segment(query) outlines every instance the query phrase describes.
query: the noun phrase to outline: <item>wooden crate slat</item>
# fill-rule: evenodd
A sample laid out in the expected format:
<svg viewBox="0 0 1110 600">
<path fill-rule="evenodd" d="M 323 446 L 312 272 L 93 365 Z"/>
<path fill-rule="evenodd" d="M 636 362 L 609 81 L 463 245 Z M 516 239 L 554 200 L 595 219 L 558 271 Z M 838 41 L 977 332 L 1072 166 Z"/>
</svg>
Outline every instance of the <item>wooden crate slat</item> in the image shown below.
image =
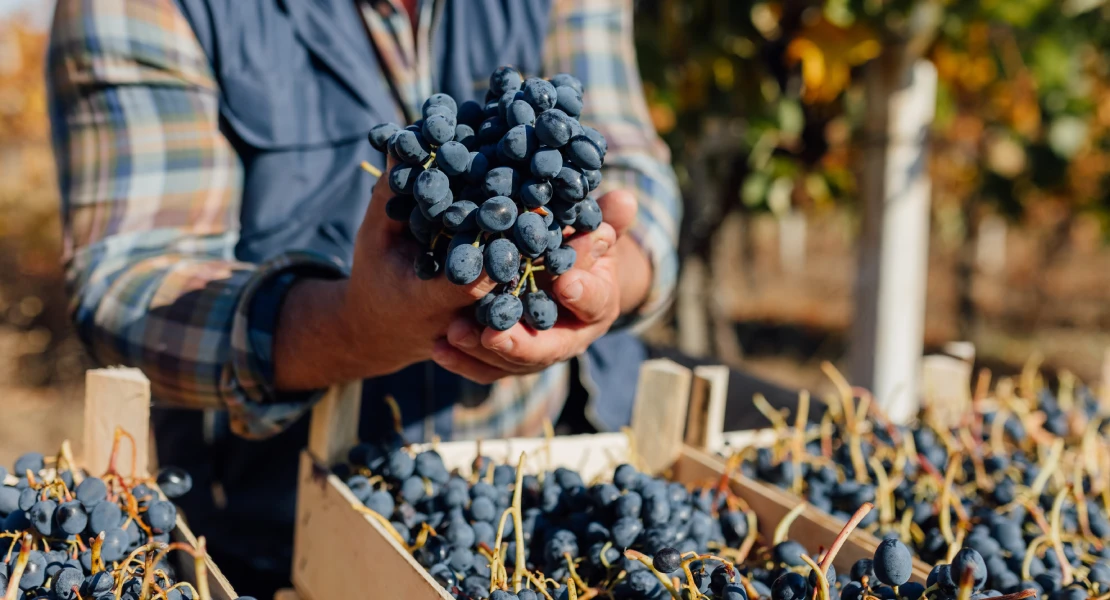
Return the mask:
<svg viewBox="0 0 1110 600">
<path fill-rule="evenodd" d="M 640 372 L 634 408 L 631 420 L 631 426 L 641 469 L 653 474 L 659 473 L 673 464 L 681 452 L 683 441 L 692 375 L 689 369 L 665 359 L 644 361 Z"/>
<path fill-rule="evenodd" d="M 342 385 L 332 386 L 321 400 L 314 406 L 311 416 L 308 449 L 321 463 L 333 465 L 346 459 L 346 454 L 358 441 L 358 429 L 360 413 L 362 387 L 359 381 Z"/>
<path fill-rule="evenodd" d="M 728 366 L 697 366 L 693 372 L 693 379 L 689 405 L 685 439 L 685 444 L 696 448 L 719 447 L 721 443 L 720 436 L 724 426 L 724 421 L 729 373 Z"/>
<path fill-rule="evenodd" d="M 298 485 L 297 517 L 294 542 L 293 583 L 300 597 L 306 600 L 326 600 L 349 596 L 353 593 L 379 598 L 405 598 L 421 600 L 453 600 L 376 520 L 352 508 L 358 501 L 342 481 L 317 464 L 311 454 L 302 452 Z"/>
</svg>

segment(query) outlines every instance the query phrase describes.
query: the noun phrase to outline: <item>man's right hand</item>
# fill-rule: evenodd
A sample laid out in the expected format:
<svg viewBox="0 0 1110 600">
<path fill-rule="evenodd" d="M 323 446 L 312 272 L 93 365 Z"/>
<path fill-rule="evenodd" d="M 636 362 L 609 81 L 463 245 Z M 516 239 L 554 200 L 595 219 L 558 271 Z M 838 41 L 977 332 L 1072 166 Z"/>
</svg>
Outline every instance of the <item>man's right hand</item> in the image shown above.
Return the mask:
<svg viewBox="0 0 1110 600">
<path fill-rule="evenodd" d="M 337 383 L 388 374 L 412 364 L 430 359 L 436 340 L 444 338 L 450 323 L 497 285 L 484 274 L 468 286 L 454 285 L 441 276 L 425 282 L 416 276 L 413 265 L 416 257 L 425 250 L 405 234 L 405 224 L 390 220 L 385 213 L 385 204 L 393 194 L 387 182 L 388 170 L 394 164 L 391 158 L 386 172 L 375 185 L 367 213 L 357 235 L 350 279 L 334 281 L 307 279 L 291 287 L 283 305 L 274 339 L 275 387 L 281 391 L 316 389 Z"/>
</svg>

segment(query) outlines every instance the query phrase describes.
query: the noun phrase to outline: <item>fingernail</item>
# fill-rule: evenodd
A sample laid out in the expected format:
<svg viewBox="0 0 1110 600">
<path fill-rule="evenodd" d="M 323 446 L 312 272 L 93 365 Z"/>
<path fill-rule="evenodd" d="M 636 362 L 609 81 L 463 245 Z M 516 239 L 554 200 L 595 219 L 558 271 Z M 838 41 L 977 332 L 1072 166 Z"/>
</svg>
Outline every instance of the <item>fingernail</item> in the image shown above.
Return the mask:
<svg viewBox="0 0 1110 600">
<path fill-rule="evenodd" d="M 609 248 L 608 242 L 603 240 L 599 240 L 594 243 L 591 253 L 592 257 L 596 259 L 599 258 L 605 254 Z"/>
<path fill-rule="evenodd" d="M 496 352 L 503 353 L 511 352 L 514 346 L 513 338 L 506 338 L 506 339 L 492 348 L 490 348 Z"/>
<path fill-rule="evenodd" d="M 576 301 L 582 296 L 583 290 L 583 285 L 580 279 L 575 279 L 564 287 L 562 294 L 565 300 L 572 302 Z"/>
<path fill-rule="evenodd" d="M 461 348 L 467 349 L 471 349 L 477 346 L 478 342 L 478 336 L 473 329 L 468 328 L 465 334 L 457 340 L 455 345 Z"/>
</svg>

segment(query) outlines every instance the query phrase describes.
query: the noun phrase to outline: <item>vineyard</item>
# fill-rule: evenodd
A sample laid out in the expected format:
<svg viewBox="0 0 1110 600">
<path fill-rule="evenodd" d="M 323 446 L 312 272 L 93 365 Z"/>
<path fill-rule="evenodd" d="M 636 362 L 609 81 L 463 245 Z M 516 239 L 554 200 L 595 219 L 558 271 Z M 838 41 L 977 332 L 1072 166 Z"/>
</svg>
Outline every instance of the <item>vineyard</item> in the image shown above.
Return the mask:
<svg viewBox="0 0 1110 600">
<path fill-rule="evenodd" d="M 711 338 L 699 348 L 789 383 L 816 381 L 816 362 L 844 358 L 856 266 L 861 127 L 866 118 L 860 85 L 863 66 L 897 39 L 911 3 L 829 2 L 824 8 L 796 2 L 740 4 L 721 0 L 639 0 L 637 6 L 637 46 L 652 118 L 671 147 L 687 205 L 681 251 L 708 269 L 713 291 L 684 290 L 709 317 Z M 930 349 L 953 339 L 972 339 L 987 363 L 1004 370 L 1017 368 L 1035 349 L 1044 354 L 1047 366 L 1069 368 L 1088 380 L 1096 376 L 1110 335 L 1110 253 L 1104 245 L 1110 222 L 1110 86 L 1106 8 L 1100 3 L 1070 2 L 1065 11 L 1048 2 L 991 3 L 954 2 L 947 5 L 923 54 L 936 65 L 940 83 L 929 167 L 933 188 L 926 341 Z M 0 25 L 0 266 L 0 391 L 17 412 L 60 434 L 78 418 L 55 409 L 76 396 L 87 360 L 67 320 L 57 197 L 43 77 L 46 34 L 42 26 L 15 15 Z M 651 333 L 653 339 L 674 343 L 684 338 L 677 319 L 670 319 Z"/>
</svg>

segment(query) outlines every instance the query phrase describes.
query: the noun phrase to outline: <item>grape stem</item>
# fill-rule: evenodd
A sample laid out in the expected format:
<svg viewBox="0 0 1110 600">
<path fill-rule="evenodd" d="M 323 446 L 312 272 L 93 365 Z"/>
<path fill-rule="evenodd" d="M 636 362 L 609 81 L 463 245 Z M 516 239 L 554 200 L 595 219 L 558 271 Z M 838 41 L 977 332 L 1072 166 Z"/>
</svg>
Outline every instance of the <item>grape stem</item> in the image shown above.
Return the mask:
<svg viewBox="0 0 1110 600">
<path fill-rule="evenodd" d="M 813 598 L 816 600 L 829 600 L 829 591 L 828 582 L 825 576 L 824 571 L 810 556 L 802 553 L 801 558 L 814 572 L 817 583 L 817 588 L 815 589 Z"/>
<path fill-rule="evenodd" d="M 775 528 L 772 540 L 773 546 L 783 542 L 787 537 L 790 527 L 797 517 L 801 515 L 808 506 L 807 502 L 801 502 L 787 513 Z"/>
<path fill-rule="evenodd" d="M 525 269 L 517 285 L 511 294 L 515 297 L 518 297 L 527 279 L 531 277 L 534 269 L 531 258 L 526 258 Z"/>
<path fill-rule="evenodd" d="M 681 595 L 676 589 L 670 580 L 666 576 L 655 569 L 651 558 L 635 550 L 629 549 L 624 553 L 627 558 L 638 561 L 646 566 L 651 571 L 670 594 L 674 600 L 683 600 Z"/>
<path fill-rule="evenodd" d="M 19 584 L 29 559 L 30 552 L 33 546 L 33 538 L 31 534 L 24 534 L 16 563 L 9 578 L 4 600 L 16 600 L 20 595 L 20 589 Z"/>
<path fill-rule="evenodd" d="M 522 521 L 522 497 L 523 477 L 526 454 L 522 451 L 517 465 L 516 480 L 514 488 L 512 505 L 514 528 L 514 534 L 516 545 L 515 549 L 516 553 L 514 566 L 513 581 L 514 593 L 518 593 L 522 586 L 522 580 L 527 567 L 526 563 Z"/>
<path fill-rule="evenodd" d="M 382 171 L 373 165 L 366 161 L 361 161 L 360 167 L 365 171 L 375 177 L 379 178 L 383 175 Z"/>
</svg>

